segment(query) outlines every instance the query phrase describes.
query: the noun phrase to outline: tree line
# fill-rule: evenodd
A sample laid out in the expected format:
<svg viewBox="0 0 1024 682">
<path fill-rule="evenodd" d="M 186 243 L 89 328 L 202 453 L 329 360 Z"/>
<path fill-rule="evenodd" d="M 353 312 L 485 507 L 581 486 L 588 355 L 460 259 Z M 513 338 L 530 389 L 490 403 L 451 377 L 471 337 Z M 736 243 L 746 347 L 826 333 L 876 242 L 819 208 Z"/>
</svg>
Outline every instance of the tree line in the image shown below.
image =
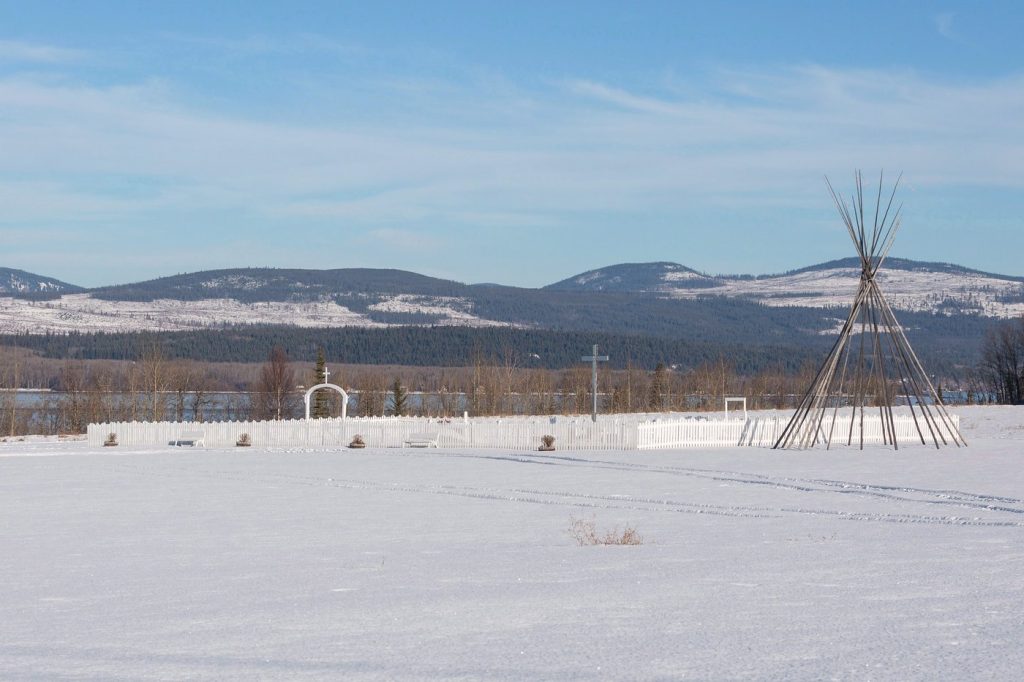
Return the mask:
<svg viewBox="0 0 1024 682">
<path fill-rule="evenodd" d="M 320 351 L 316 364 L 292 361 L 283 347 L 274 347 L 264 362 L 255 366 L 216 365 L 168 357 L 159 345 L 152 345 L 134 361 L 119 362 L 64 360 L 47 386 L 52 391 L 36 394 L 31 402 L 12 390 L 0 391 L 0 436 L 33 433 L 82 433 L 88 423 L 118 421 L 285 419 L 302 417 L 304 389 L 324 381 L 329 370 L 331 382 L 343 387 L 350 395 L 349 414 L 354 416 L 419 415 L 454 417 L 463 415 L 588 414 L 592 397 L 590 368 L 582 364 L 559 370 L 531 367 L 529 356 L 510 350 L 499 356 L 476 355 L 471 365 L 460 367 L 423 367 L 355 365 L 329 361 L 330 355 Z M 808 364 L 796 374 L 777 368 L 748 376 L 737 372 L 734 363 L 722 357 L 682 372 L 660 363 L 649 371 L 628 361 L 623 369 L 600 367 L 598 397 L 602 412 L 622 412 L 719 409 L 725 395 L 752 395 L 751 407 L 786 407 L 814 367 Z M 40 372 L 31 354 L 24 350 L 0 349 L 0 389 L 26 385 L 26 376 Z M 340 415 L 340 396 L 330 391 L 317 391 L 311 407 L 313 417 Z"/>
<path fill-rule="evenodd" d="M 159 334 L 83 334 L 8 337 L 0 342 L 0 437 L 30 433 L 81 433 L 89 422 L 177 420 L 286 419 L 302 416 L 302 391 L 326 376 L 350 393 L 349 415 L 411 414 L 437 416 L 543 414 L 587 414 L 591 400 L 590 368 L 579 360 L 595 340 L 613 360 L 600 368 L 598 397 L 602 412 L 721 409 L 724 396 L 747 396 L 750 408 L 790 408 L 809 383 L 823 354 L 822 347 L 724 346 L 652 337 L 513 329 L 424 328 L 315 330 L 274 327 Z M 982 338 L 977 364 L 940 373 L 937 382 L 963 390 L 969 402 L 1024 404 L 1024 322 L 1023 318 L 995 324 Z M 340 414 L 339 396 L 318 391 L 312 405 L 314 417 Z M 28 401 L 11 389 L 38 388 L 53 391 Z"/>
<path fill-rule="evenodd" d="M 266 359 L 274 347 L 286 348 L 291 359 L 312 362 L 321 348 L 328 357 L 348 364 L 459 367 L 472 363 L 476 357 L 499 357 L 511 350 L 521 356 L 521 364 L 537 368 L 558 369 L 573 366 L 596 342 L 611 359 L 611 366 L 622 370 L 627 364 L 652 370 L 659 362 L 678 368 L 691 368 L 724 355 L 731 359 L 739 372 L 752 373 L 778 364 L 792 371 L 827 348 L 827 339 L 812 336 L 799 345 L 768 343 L 710 342 L 634 334 L 526 329 L 511 327 L 471 328 L 467 327 L 301 328 L 286 326 L 237 327 L 158 333 L 84 333 L 0 336 L 0 346 L 21 347 L 51 359 L 114 360 L 137 361 L 150 346 L 159 345 L 167 359 L 212 362 L 260 363 Z"/>
<path fill-rule="evenodd" d="M 500 356 L 477 355 L 470 365 L 461 367 L 426 367 L 353 365 L 335 361 L 321 350 L 315 364 L 292 360 L 283 346 L 273 348 L 264 362 L 257 365 L 221 365 L 169 358 L 159 345 L 153 345 L 132 362 L 64 360 L 45 393 L 28 404 L 19 402 L 19 394 L 9 390 L 0 392 L 0 437 L 33 433 L 81 433 L 89 423 L 120 421 L 202 421 L 289 419 L 303 417 L 303 391 L 327 378 L 349 393 L 348 415 L 357 416 L 412 415 L 439 417 L 544 414 L 588 414 L 592 400 L 591 369 L 581 363 L 561 370 L 530 367 L 529 358 L 509 349 Z M 689 369 L 673 368 L 661 362 L 651 370 L 629 362 L 623 368 L 599 367 L 598 402 L 601 413 L 721 410 L 726 396 L 746 396 L 750 409 L 793 409 L 818 367 L 810 360 L 794 371 L 777 365 L 752 374 L 738 371 L 732 359 L 722 356 Z M 0 348 L 0 389 L 23 385 L 25 377 L 38 372 L 30 353 Z M 340 394 L 324 390 L 313 393 L 312 417 L 340 416 Z M 978 397 L 987 394 L 980 384 L 970 390 Z M 1023 349 L 1018 356 L 1024 366 Z"/>
<path fill-rule="evenodd" d="M 987 389 L 993 393 L 998 403 L 1018 405 L 1024 404 L 1024 317 L 1014 320 L 1005 322 L 990 330 L 986 336 L 981 350 L 980 372 Z"/>
<path fill-rule="evenodd" d="M 724 333 L 713 339 L 703 328 L 707 320 L 693 320 L 693 327 L 682 336 L 661 336 L 636 333 L 591 332 L 509 327 L 474 328 L 445 326 L 404 326 L 384 328 L 299 328 L 287 326 L 232 326 L 216 329 L 153 333 L 80 333 L 0 336 L 0 346 L 24 348 L 49 359 L 117 360 L 136 361 L 149 346 L 159 344 L 168 359 L 210 362 L 258 363 L 264 361 L 276 345 L 286 349 L 293 360 L 312 362 L 321 347 L 329 357 L 349 364 L 458 367 L 470 364 L 475 356 L 497 357 L 512 349 L 527 358 L 531 368 L 560 369 L 575 365 L 595 342 L 611 357 L 611 367 L 623 370 L 627 364 L 651 371 L 659 362 L 679 370 L 692 369 L 721 355 L 730 358 L 739 373 L 751 374 L 780 366 L 791 372 L 825 354 L 834 336 L 807 333 L 795 338 L 776 329 L 755 326 L 737 338 Z M 948 318 L 901 314 L 901 320 L 912 344 L 926 366 L 934 373 L 952 376 L 965 373 L 975 367 L 983 338 L 996 321 L 962 316 Z"/>
</svg>

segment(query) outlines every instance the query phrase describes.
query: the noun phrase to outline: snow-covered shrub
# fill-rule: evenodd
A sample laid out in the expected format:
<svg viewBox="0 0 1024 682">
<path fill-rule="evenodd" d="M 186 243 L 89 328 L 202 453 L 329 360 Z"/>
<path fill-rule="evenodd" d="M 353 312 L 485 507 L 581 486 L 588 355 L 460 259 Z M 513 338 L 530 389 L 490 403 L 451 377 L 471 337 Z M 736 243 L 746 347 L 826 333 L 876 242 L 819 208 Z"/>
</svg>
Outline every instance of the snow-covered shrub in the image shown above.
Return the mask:
<svg viewBox="0 0 1024 682">
<path fill-rule="evenodd" d="M 236 442 L 236 446 L 241 447 L 247 447 L 251 446 L 251 439 L 248 433 L 242 433 L 239 437 Z"/>
<path fill-rule="evenodd" d="M 104 442 L 104 446 L 117 446 L 118 444 L 117 438 L 117 434 L 113 432 L 110 432 Z"/>
</svg>

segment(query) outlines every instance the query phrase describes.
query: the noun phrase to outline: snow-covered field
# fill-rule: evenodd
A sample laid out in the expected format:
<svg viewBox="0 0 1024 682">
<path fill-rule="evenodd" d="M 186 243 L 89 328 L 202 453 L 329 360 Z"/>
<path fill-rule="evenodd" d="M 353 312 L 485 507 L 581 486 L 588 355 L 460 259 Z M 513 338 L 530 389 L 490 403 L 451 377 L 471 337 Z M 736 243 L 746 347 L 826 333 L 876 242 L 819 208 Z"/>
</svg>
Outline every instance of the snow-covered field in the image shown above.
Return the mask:
<svg viewBox="0 0 1024 682">
<path fill-rule="evenodd" d="M 231 325 L 286 324 L 301 327 L 382 327 L 389 326 L 332 301 L 300 302 L 264 302 L 244 303 L 234 299 L 220 298 L 186 301 L 163 299 L 145 302 L 113 301 L 95 298 L 88 294 L 69 294 L 53 300 L 36 301 L 0 296 L 0 333 L 32 333 L 178 331 Z M 442 316 L 435 324 L 481 327 L 507 325 L 477 317 L 471 313 L 471 303 L 460 298 L 395 295 L 370 307 L 377 311 L 419 313 Z"/>
<path fill-rule="evenodd" d="M 954 273 L 924 270 L 887 269 L 883 267 L 877 278 L 889 303 L 897 310 L 916 311 L 942 311 L 946 302 L 952 302 L 965 308 L 977 307 L 979 314 L 992 317 L 1007 318 L 1024 314 L 1024 302 L 1003 302 L 1002 297 L 1021 292 L 1020 282 L 977 273 Z M 665 276 L 665 293 L 677 298 L 693 298 L 717 295 L 749 298 L 771 306 L 848 307 L 854 298 L 859 282 L 860 270 L 853 268 L 834 268 L 752 279 L 723 279 L 723 285 L 703 288 L 678 288 L 673 286 L 673 272 Z"/>
<path fill-rule="evenodd" d="M 1024 658 L 1024 408 L 960 408 L 969 449 L 914 448 L 791 452 L 742 447 L 700 451 L 550 453 L 440 450 L 105 450 L 82 443 L 37 439 L 0 445 L 0 679 L 737 679 L 1019 680 Z M 646 540 L 640 547 L 580 547 L 567 534 L 571 518 L 593 518 L 600 529 L 633 524 Z"/>
</svg>

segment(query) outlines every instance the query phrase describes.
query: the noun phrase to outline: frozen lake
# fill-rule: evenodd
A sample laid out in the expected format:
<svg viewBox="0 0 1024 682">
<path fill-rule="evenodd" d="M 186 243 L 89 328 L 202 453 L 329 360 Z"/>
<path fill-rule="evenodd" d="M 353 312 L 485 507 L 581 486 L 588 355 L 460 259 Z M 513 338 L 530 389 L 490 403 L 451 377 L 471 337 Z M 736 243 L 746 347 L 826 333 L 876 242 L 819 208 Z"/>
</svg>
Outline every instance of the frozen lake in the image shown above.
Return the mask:
<svg viewBox="0 0 1024 682">
<path fill-rule="evenodd" d="M 1024 408 L 958 408 L 970 448 L 780 452 L 749 447 L 696 451 L 548 453 L 489 450 L 136 450 L 90 448 L 83 443 L 36 440 L 0 444 L 0 675 L 2 679 L 779 679 L 1019 679 L 1024 660 Z M 578 547 L 568 533 L 571 518 L 593 518 L 599 528 L 635 526 L 646 542 L 632 547 Z"/>
</svg>

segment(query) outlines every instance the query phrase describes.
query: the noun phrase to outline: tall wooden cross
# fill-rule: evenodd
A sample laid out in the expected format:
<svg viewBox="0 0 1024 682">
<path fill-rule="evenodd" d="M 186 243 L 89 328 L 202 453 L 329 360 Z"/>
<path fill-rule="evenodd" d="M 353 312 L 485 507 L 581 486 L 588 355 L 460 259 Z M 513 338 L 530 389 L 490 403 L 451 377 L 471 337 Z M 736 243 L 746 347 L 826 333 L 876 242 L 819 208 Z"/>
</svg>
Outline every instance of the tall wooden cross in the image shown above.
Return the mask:
<svg viewBox="0 0 1024 682">
<path fill-rule="evenodd" d="M 604 356 L 598 355 L 598 345 L 594 344 L 592 348 L 592 355 L 582 357 L 581 361 L 592 363 L 592 421 L 597 422 L 597 407 L 598 403 L 597 390 L 597 372 L 598 362 L 609 361 L 609 356 Z"/>
</svg>

